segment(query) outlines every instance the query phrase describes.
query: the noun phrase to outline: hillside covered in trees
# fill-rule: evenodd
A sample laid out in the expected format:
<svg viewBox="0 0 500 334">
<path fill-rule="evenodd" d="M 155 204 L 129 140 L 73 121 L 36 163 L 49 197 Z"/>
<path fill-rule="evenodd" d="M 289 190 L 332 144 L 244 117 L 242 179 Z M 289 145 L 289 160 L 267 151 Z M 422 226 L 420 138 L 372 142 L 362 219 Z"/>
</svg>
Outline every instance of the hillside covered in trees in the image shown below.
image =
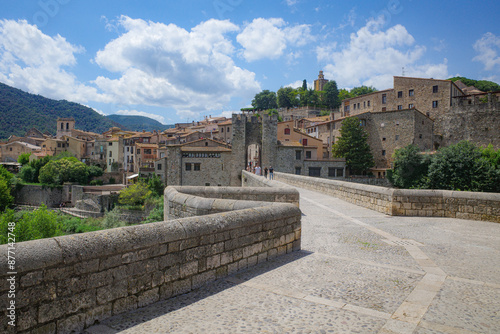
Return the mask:
<svg viewBox="0 0 500 334">
<path fill-rule="evenodd" d="M 470 79 L 463 77 L 452 77 L 454 78 L 446 79 L 454 82 L 459 80 L 463 83 L 468 86 L 473 86 L 480 90 L 484 92 L 489 92 L 500 91 L 500 85 L 494 82 L 485 80 L 478 80 Z"/>
<path fill-rule="evenodd" d="M 63 100 L 59 101 L 28 93 L 4 84 L 0 82 L 0 140 L 8 138 L 10 135 L 23 136 L 30 129 L 35 127 L 43 133 L 47 131 L 54 135 L 56 132 L 56 119 L 59 117 L 73 117 L 76 122 L 76 128 L 81 130 L 101 133 L 114 126 L 122 127 L 121 125 L 101 115 L 92 109 L 84 106 L 80 104 Z"/>
<path fill-rule="evenodd" d="M 106 118 L 122 125 L 127 129 L 131 131 L 140 131 L 144 130 L 149 132 L 155 130 L 163 131 L 169 128 L 175 127 L 172 125 L 166 125 L 159 122 L 157 120 L 142 116 L 128 115 L 122 115 L 114 114 L 106 116 Z"/>
</svg>

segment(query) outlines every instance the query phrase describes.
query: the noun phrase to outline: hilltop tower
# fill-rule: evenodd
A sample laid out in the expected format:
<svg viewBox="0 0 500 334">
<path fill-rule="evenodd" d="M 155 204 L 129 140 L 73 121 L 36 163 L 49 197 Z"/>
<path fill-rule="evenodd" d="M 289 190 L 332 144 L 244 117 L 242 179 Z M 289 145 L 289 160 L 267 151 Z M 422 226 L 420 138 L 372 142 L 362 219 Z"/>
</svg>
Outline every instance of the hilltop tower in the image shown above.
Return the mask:
<svg viewBox="0 0 500 334">
<path fill-rule="evenodd" d="M 58 118 L 57 121 L 57 129 L 56 138 L 60 138 L 65 135 L 71 135 L 71 131 L 75 129 L 75 119 L 73 118 Z"/>
<path fill-rule="evenodd" d="M 322 69 L 321 71 L 319 71 L 318 79 L 314 80 L 314 90 L 317 91 L 322 91 L 324 87 L 324 85 L 330 80 L 325 79 L 323 73 Z"/>
</svg>

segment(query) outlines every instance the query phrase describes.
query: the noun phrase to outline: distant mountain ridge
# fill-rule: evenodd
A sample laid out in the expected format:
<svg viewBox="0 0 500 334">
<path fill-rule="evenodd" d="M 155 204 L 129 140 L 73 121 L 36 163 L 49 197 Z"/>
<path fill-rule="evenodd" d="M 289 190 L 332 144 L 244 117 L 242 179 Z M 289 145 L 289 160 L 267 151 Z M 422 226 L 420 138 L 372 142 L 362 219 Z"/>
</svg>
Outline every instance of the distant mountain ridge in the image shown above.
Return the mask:
<svg viewBox="0 0 500 334">
<path fill-rule="evenodd" d="M 155 120 L 141 116 L 128 116 L 118 115 L 104 116 L 98 113 L 93 109 L 80 104 L 63 100 L 54 100 L 38 95 L 28 93 L 0 82 L 0 140 L 8 139 L 11 135 L 24 136 L 27 131 L 34 127 L 43 133 L 48 132 L 54 135 L 56 134 L 56 122 L 57 118 L 66 118 L 70 117 L 74 118 L 76 122 L 75 127 L 80 130 L 98 133 L 102 133 L 108 130 L 112 127 L 119 127 L 124 130 L 140 131 L 163 130 L 173 126 L 165 125 Z M 116 119 L 122 120 L 125 124 L 116 121 Z"/>
<path fill-rule="evenodd" d="M 162 131 L 174 127 L 174 125 L 167 125 L 163 124 L 156 120 L 144 116 L 132 115 L 123 115 L 113 114 L 106 116 L 106 118 L 117 123 L 121 124 L 127 129 L 131 131 L 140 131 L 144 130 L 148 132 L 155 130 Z"/>
<path fill-rule="evenodd" d="M 54 100 L 38 95 L 28 93 L 16 88 L 0 83 L 0 139 L 7 139 L 10 135 L 22 136 L 29 130 L 34 127 L 43 133 L 48 132 L 55 135 L 56 131 L 56 120 L 60 117 L 71 117 L 75 119 L 76 123 L 76 128 L 85 131 L 101 133 L 114 126 L 122 127 L 122 125 L 112 121 L 90 108 L 77 103 L 71 102 L 64 100 Z"/>
</svg>

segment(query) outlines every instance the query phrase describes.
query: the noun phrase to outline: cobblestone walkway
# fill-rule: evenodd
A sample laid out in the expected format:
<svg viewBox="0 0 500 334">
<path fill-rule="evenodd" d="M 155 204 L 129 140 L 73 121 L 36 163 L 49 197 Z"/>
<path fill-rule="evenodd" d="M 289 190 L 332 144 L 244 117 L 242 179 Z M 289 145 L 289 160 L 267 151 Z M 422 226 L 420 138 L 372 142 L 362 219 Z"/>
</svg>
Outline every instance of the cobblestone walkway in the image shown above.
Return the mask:
<svg viewBox="0 0 500 334">
<path fill-rule="evenodd" d="M 108 320 L 87 330 L 90 334 L 109 333 L 402 333 L 430 334 L 435 333 L 500 333 L 500 224 L 444 218 L 393 217 L 359 207 L 329 196 L 298 188 L 301 194 L 302 226 L 302 251 L 280 257 L 191 292 Z"/>
</svg>

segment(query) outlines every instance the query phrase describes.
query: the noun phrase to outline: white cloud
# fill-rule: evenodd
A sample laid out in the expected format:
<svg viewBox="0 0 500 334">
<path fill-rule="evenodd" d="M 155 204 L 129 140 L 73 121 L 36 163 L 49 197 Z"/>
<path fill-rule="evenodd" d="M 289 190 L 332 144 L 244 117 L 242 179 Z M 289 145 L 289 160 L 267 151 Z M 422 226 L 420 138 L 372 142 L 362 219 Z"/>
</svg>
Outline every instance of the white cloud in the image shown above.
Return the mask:
<svg viewBox="0 0 500 334">
<path fill-rule="evenodd" d="M 498 52 L 500 49 L 500 37 L 498 37 L 490 32 L 484 34 L 482 38 L 476 41 L 474 45 L 473 44 L 474 50 L 479 54 L 472 60 L 482 62 L 485 70 L 489 71 L 494 69 L 498 66 L 500 70 L 500 58 Z"/>
<path fill-rule="evenodd" d="M 165 124 L 165 118 L 162 116 L 156 114 L 148 113 L 143 111 L 131 110 L 120 110 L 115 112 L 115 113 L 120 115 L 137 116 L 143 116 L 151 118 L 156 120 L 163 124 Z"/>
<path fill-rule="evenodd" d="M 298 2 L 298 0 L 286 0 L 286 4 L 289 6 L 293 6 L 297 4 Z"/>
<path fill-rule="evenodd" d="M 310 42 L 315 40 L 315 37 L 311 35 L 311 30 L 310 26 L 305 24 L 293 26 L 287 26 L 287 24 L 282 18 L 272 18 L 268 19 L 260 18 L 256 18 L 249 24 L 245 28 L 237 37 L 237 41 L 243 46 L 243 57 L 248 61 L 253 61 L 266 58 L 272 59 L 276 59 L 282 56 L 286 48 L 290 46 L 295 47 L 300 47 L 304 46 Z"/>
<path fill-rule="evenodd" d="M 97 53 L 95 60 L 98 65 L 121 76 L 116 80 L 101 76 L 95 80 L 96 85 L 118 103 L 151 105 L 175 108 L 182 117 L 199 117 L 199 112 L 221 108 L 225 104 L 234 96 L 252 98 L 260 89 L 260 85 L 255 79 L 255 73 L 236 66 L 231 57 L 235 51 L 231 41 L 226 38 L 225 34 L 238 31 L 238 27 L 228 21 L 212 20 L 201 23 L 189 31 L 172 24 L 155 23 L 123 16 L 119 22 L 126 32 L 106 45 L 104 49 Z"/>
<path fill-rule="evenodd" d="M 80 102 L 86 102 L 90 98 L 97 100 L 105 100 L 97 92 L 95 88 L 79 83 L 74 75 L 65 69 L 77 64 L 75 54 L 84 52 L 84 47 L 73 45 L 59 35 L 51 37 L 42 33 L 35 25 L 31 25 L 25 20 L 14 21 L 10 20 L 0 20 L 0 80 L 8 84 L 30 92 L 43 95 L 50 98 L 63 99 Z"/>
<path fill-rule="evenodd" d="M 384 31 L 380 30 L 385 22 L 380 18 L 376 20 L 369 20 L 366 25 L 351 35 L 349 44 L 338 52 L 333 52 L 333 45 L 316 49 L 318 60 L 328 62 L 324 68 L 325 78 L 336 80 L 339 87 L 351 87 L 363 85 L 371 85 L 381 89 L 392 87 L 392 76 L 401 75 L 403 66 L 407 76 L 442 78 L 447 77 L 447 63 L 446 59 L 440 64 L 419 64 L 418 62 L 426 52 L 425 46 L 415 45 L 415 40 L 402 25 L 396 25 Z"/>
<path fill-rule="evenodd" d="M 303 80 L 298 80 L 296 81 L 291 83 L 284 86 L 285 87 L 297 88 L 301 88 L 303 84 Z M 314 88 L 314 84 L 312 83 L 315 81 L 308 82 L 310 81 L 307 81 L 307 85 L 308 89 L 310 89 Z"/>
</svg>

